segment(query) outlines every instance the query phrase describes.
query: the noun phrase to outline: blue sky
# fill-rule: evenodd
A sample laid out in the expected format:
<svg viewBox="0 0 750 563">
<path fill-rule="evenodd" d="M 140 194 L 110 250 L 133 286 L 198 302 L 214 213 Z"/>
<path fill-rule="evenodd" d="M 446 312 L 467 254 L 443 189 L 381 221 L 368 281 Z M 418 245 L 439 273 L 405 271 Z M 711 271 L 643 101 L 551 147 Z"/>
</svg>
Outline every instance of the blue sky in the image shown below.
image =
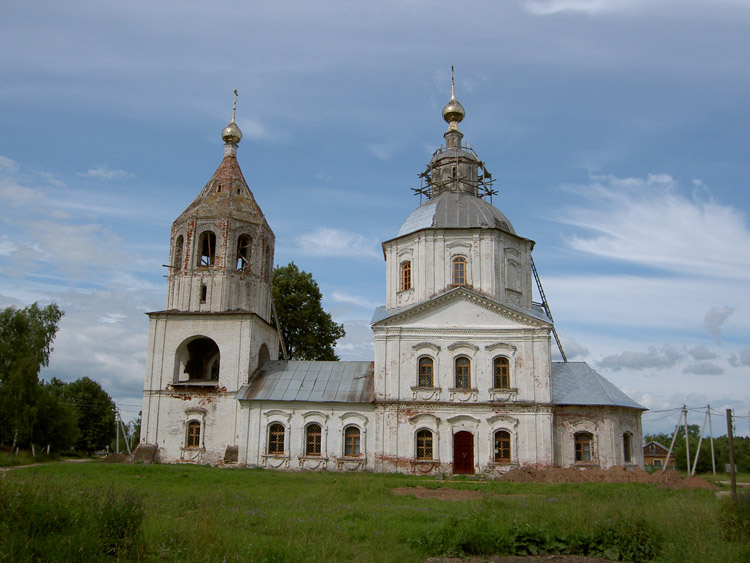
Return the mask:
<svg viewBox="0 0 750 563">
<path fill-rule="evenodd" d="M 223 156 L 220 132 L 231 116 L 232 89 L 239 89 L 237 120 L 244 134 L 237 158 L 277 238 L 276 263 L 294 262 L 318 279 L 326 307 L 349 332 L 338 348 L 341 359 L 371 359 L 371 309 L 384 302 L 384 264 L 379 243 L 392 237 L 419 200 L 410 193 L 447 127 L 439 114 L 450 93 L 450 64 L 456 65 L 456 94 L 468 112 L 460 128 L 498 182 L 494 204 L 508 216 L 519 234 L 537 241 L 534 257 L 569 358 L 586 361 L 652 411 L 643 416 L 645 431 L 671 430 L 678 406 L 732 408 L 746 418 L 750 412 L 750 70 L 750 0 L 540 0 L 456 2 L 408 0 L 355 3 L 341 1 L 257 3 L 135 0 L 127 3 L 38 1 L 3 3 L 0 12 L 0 306 L 56 301 L 66 312 L 46 376 L 73 380 L 86 374 L 102 383 L 130 419 L 138 413 L 144 372 L 148 311 L 163 309 L 170 225 L 209 179 Z M 736 430 L 748 433 L 747 417 Z"/>
</svg>

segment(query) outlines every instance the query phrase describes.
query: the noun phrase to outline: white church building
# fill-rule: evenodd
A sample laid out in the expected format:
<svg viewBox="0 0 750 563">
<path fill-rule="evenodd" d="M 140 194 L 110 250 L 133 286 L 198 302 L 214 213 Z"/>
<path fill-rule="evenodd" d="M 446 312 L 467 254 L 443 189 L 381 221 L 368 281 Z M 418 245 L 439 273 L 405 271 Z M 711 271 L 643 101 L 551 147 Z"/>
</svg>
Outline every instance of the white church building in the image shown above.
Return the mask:
<svg viewBox="0 0 750 563">
<path fill-rule="evenodd" d="M 225 145 L 224 159 L 204 188 L 172 225 L 166 310 L 150 313 L 141 441 L 136 456 L 161 462 L 219 464 L 294 470 L 361 471 L 493 475 L 520 466 L 643 466 L 641 414 L 645 409 L 583 362 L 551 362 L 554 327 L 548 308 L 532 301 L 534 242 L 516 233 L 509 219 L 489 202 L 492 178 L 473 150 L 463 143 L 458 125 L 466 115 L 452 88 L 451 99 L 442 111 L 449 128 L 423 174 L 421 193 L 427 200 L 409 214 L 397 233 L 382 244 L 386 265 L 385 304 L 373 313 L 374 362 L 279 361 L 279 334 L 272 317 L 271 279 L 274 261 L 274 235 L 243 176 L 236 157 L 241 133 L 233 118 L 222 134 Z"/>
</svg>

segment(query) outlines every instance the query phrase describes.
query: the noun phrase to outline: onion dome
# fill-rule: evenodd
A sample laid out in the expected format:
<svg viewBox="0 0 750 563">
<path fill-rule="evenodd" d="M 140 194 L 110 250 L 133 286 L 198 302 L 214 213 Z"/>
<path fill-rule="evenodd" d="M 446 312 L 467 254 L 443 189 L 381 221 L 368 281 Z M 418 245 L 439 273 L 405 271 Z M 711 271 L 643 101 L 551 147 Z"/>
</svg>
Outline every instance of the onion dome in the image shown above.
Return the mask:
<svg viewBox="0 0 750 563">
<path fill-rule="evenodd" d="M 241 141 L 242 133 L 233 118 L 232 121 L 223 129 L 222 134 L 222 138 L 225 143 L 230 143 L 237 144 Z"/>
<path fill-rule="evenodd" d="M 232 116 L 230 123 L 222 130 L 222 139 L 227 144 L 237 144 L 241 141 L 242 133 L 235 120 L 237 96 L 238 94 L 236 88 L 234 91 L 234 100 Z"/>
<path fill-rule="evenodd" d="M 453 66 L 452 68 L 451 97 L 448 103 L 444 106 L 442 114 L 445 121 L 450 124 L 450 129 L 457 129 L 457 124 L 461 122 L 465 115 L 465 111 L 463 107 L 456 97 L 455 92 L 453 72 Z"/>
</svg>

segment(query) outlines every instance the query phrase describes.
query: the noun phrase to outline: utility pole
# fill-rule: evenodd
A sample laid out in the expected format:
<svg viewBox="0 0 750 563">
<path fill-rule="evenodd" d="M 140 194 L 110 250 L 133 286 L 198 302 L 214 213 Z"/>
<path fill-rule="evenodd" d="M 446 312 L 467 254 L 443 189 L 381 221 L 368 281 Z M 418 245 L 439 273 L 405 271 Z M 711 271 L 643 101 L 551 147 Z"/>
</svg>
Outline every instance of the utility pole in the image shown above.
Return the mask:
<svg viewBox="0 0 750 563">
<path fill-rule="evenodd" d="M 687 405 L 683 405 L 684 419 L 685 438 L 686 446 L 686 465 L 688 472 L 688 476 L 690 473 L 690 455 L 689 442 L 688 425 L 687 416 L 688 410 L 686 406 Z"/>
<path fill-rule="evenodd" d="M 670 445 L 665 463 L 662 469 L 662 473 L 668 468 L 671 455 L 676 441 L 678 432 L 682 419 L 684 413 L 684 409 L 680 411 L 680 415 L 673 434 L 672 440 Z M 689 466 L 689 459 L 688 464 Z"/>
<path fill-rule="evenodd" d="M 119 418 L 120 414 L 119 413 L 119 409 L 115 408 L 115 412 L 116 438 L 116 449 L 115 453 L 119 455 L 119 423 L 120 419 Z"/>
<path fill-rule="evenodd" d="M 711 450 L 712 462 L 712 467 L 713 475 L 716 475 L 716 468 L 714 446 L 713 434 L 712 427 L 711 412 L 710 403 L 707 407 L 710 437 Z"/>
<path fill-rule="evenodd" d="M 736 504 L 738 501 L 735 466 L 735 459 L 733 441 L 732 409 L 726 409 L 727 425 L 727 430 L 729 450 L 730 464 L 731 489 L 732 493 L 732 499 Z"/>
</svg>

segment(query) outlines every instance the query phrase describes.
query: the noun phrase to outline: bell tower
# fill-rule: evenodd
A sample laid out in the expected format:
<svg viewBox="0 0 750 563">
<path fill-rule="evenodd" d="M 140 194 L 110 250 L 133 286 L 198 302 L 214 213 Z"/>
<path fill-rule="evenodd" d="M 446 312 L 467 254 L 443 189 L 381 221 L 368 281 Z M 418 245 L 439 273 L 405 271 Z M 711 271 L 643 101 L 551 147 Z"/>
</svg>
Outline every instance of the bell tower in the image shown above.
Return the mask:
<svg viewBox="0 0 750 563">
<path fill-rule="evenodd" d="M 168 462 L 185 461 L 204 463 L 232 462 L 236 460 L 241 422 L 236 394 L 265 361 L 278 357 L 278 337 L 271 321 L 271 292 L 275 238 L 239 167 L 236 153 L 243 134 L 235 121 L 237 94 L 236 90 L 231 122 L 223 130 L 224 156 L 217 169 L 198 195 L 172 225 L 168 265 L 166 310 L 150 313 L 142 428 L 142 445 L 150 445 L 159 460 Z"/>
<path fill-rule="evenodd" d="M 166 309 L 184 312 L 207 312 L 252 311 L 270 322 L 270 301 L 274 246 L 274 236 L 245 180 L 237 160 L 237 149 L 243 135 L 235 121 L 236 97 L 232 120 L 223 130 L 224 158 L 216 171 L 196 198 L 174 222 L 172 226 Z"/>
</svg>

